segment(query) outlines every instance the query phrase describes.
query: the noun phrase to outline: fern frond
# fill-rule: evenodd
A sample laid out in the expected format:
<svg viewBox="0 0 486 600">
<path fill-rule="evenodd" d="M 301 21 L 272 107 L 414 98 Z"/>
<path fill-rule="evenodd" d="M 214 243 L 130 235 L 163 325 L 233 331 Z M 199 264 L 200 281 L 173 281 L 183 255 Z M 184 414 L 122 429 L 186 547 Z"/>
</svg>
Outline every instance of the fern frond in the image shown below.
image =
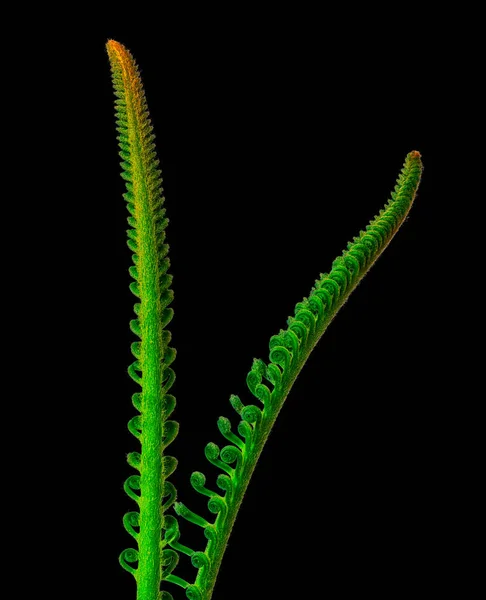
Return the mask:
<svg viewBox="0 0 486 600">
<path fill-rule="evenodd" d="M 256 402 L 245 406 L 237 396 L 231 396 L 230 403 L 241 419 L 235 434 L 228 418 L 220 417 L 217 428 L 230 444 L 220 449 L 214 442 L 207 445 L 205 451 L 206 458 L 222 472 L 217 479 L 217 485 L 225 494 L 214 492 L 206 487 L 206 477 L 200 472 L 193 473 L 191 483 L 196 491 L 208 497 L 208 510 L 217 516 L 212 523 L 180 503 L 174 505 L 178 515 L 203 528 L 208 541 L 204 552 L 189 551 L 198 570 L 194 584 L 186 588 L 187 597 L 202 600 L 210 600 L 225 549 L 241 503 L 256 464 L 269 434 L 294 382 L 311 352 L 338 311 L 390 242 L 410 210 L 421 178 L 422 166 L 420 154 L 414 151 L 408 154 L 391 198 L 383 209 L 332 264 L 330 273 L 321 275 L 307 298 L 296 305 L 294 315 L 287 320 L 287 328 L 271 338 L 269 345 L 269 364 L 256 358 L 246 379 L 248 387 Z M 178 534 L 174 536 L 175 524 L 166 533 L 166 541 L 175 548 L 180 547 Z"/>
<path fill-rule="evenodd" d="M 169 346 L 170 334 L 165 328 L 174 313 L 169 307 L 173 297 L 170 287 L 173 278 L 167 273 L 169 266 L 165 231 L 168 221 L 165 214 L 161 173 L 155 150 L 154 137 L 138 67 L 129 51 L 117 41 L 110 40 L 107 44 L 115 96 L 115 107 L 122 174 L 127 190 L 123 195 L 129 212 L 128 246 L 133 252 L 133 264 L 128 271 L 134 280 L 130 285 L 131 292 L 141 300 L 134 307 L 137 318 L 130 322 L 131 331 L 140 339 L 130 347 L 136 360 L 128 367 L 129 376 L 141 387 L 141 392 L 133 395 L 133 403 L 140 414 L 131 419 L 128 425 L 130 431 L 140 442 L 142 451 L 128 454 L 128 463 L 140 472 L 128 478 L 123 489 L 138 504 L 139 512 L 128 512 L 123 521 L 127 531 L 137 542 L 139 550 L 129 549 L 121 553 L 120 560 L 123 567 L 134 575 L 137 581 L 137 600 L 171 599 L 170 593 L 160 591 L 161 580 L 170 578 L 178 559 L 177 551 L 165 549 L 162 532 L 166 527 L 165 511 L 176 501 L 176 488 L 166 480 L 176 468 L 177 459 L 163 454 L 178 432 L 178 423 L 167 420 L 175 405 L 175 398 L 167 393 L 175 380 L 175 373 L 169 366 L 175 358 L 175 350 Z"/>
</svg>

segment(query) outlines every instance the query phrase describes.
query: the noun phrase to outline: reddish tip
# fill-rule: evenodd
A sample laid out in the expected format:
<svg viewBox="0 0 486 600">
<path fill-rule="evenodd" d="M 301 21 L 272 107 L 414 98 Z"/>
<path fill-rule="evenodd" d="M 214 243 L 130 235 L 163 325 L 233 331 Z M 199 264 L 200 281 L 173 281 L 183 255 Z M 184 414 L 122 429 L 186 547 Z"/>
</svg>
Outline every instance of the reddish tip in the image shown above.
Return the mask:
<svg viewBox="0 0 486 600">
<path fill-rule="evenodd" d="M 106 44 L 107 48 L 109 49 L 113 49 L 117 48 L 118 49 L 122 49 L 123 47 L 120 43 L 115 40 L 111 39 L 109 39 Z"/>
</svg>

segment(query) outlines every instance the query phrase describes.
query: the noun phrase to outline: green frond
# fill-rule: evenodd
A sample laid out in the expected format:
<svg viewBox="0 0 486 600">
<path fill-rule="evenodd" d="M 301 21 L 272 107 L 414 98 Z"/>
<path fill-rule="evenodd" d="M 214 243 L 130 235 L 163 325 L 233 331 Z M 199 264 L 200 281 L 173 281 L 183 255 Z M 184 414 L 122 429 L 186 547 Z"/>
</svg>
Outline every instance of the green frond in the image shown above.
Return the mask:
<svg viewBox="0 0 486 600">
<path fill-rule="evenodd" d="M 387 246 L 407 215 L 413 202 L 421 177 L 422 167 L 419 152 L 412 152 L 407 157 L 392 198 L 383 209 L 332 264 L 331 272 L 321 274 L 308 297 L 296 305 L 294 315 L 288 319 L 286 329 L 271 337 L 269 345 L 269 364 L 256 358 L 246 378 L 248 389 L 259 405 L 244 405 L 238 396 L 232 395 L 229 401 L 240 419 L 236 434 L 228 417 L 219 417 L 218 429 L 230 444 L 221 448 L 211 442 L 204 447 L 207 460 L 222 472 L 216 483 L 226 494 L 221 495 L 207 488 L 204 473 L 196 472 L 191 475 L 191 484 L 197 492 L 209 498 L 208 510 L 217 516 L 212 523 L 180 503 L 174 505 L 179 516 L 203 528 L 208 532 L 208 541 L 205 551 L 192 554 L 198 572 L 191 593 L 202 600 L 208 600 L 211 596 L 223 554 L 240 505 L 257 461 L 271 429 L 294 382 L 307 358 L 338 311 Z"/>
<path fill-rule="evenodd" d="M 170 599 L 170 593 L 160 591 L 161 580 L 178 580 L 171 574 L 179 558 L 176 551 L 163 548 L 162 542 L 166 525 L 165 513 L 176 500 L 176 488 L 166 479 L 176 470 L 177 462 L 174 457 L 164 455 L 165 448 L 174 441 L 179 429 L 177 422 L 167 420 L 175 406 L 175 398 L 167 393 L 175 381 L 175 373 L 170 366 L 176 357 L 175 349 L 168 347 L 172 336 L 165 328 L 174 313 L 169 307 L 173 298 L 172 277 L 168 272 L 169 262 L 167 258 L 168 246 L 165 242 L 165 232 L 168 222 L 165 213 L 160 163 L 156 155 L 153 131 L 138 67 L 129 51 L 117 42 L 110 40 L 107 45 L 115 97 L 116 130 L 118 134 L 121 176 L 125 181 L 126 192 L 122 195 L 127 203 L 128 217 L 127 244 L 133 253 L 133 265 L 128 268 L 132 280 L 128 287 L 139 300 L 133 308 L 138 318 L 130 320 L 130 329 L 140 339 L 131 344 L 131 350 L 136 360 L 128 367 L 128 374 L 142 389 L 131 398 L 139 414 L 129 421 L 128 428 L 141 444 L 141 451 L 128 453 L 127 461 L 140 473 L 128 478 L 124 485 L 125 492 L 139 505 L 139 512 L 128 512 L 124 519 L 125 529 L 137 540 L 138 550 L 125 550 L 120 557 L 121 565 L 134 575 L 137 581 L 137 600 Z"/>
</svg>

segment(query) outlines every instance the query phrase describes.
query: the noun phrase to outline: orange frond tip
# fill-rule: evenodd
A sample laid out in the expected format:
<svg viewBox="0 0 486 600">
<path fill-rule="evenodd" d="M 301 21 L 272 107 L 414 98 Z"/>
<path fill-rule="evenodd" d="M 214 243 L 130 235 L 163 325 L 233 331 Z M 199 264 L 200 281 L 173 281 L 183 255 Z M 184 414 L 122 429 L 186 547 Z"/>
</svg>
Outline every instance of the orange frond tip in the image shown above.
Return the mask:
<svg viewBox="0 0 486 600">
<path fill-rule="evenodd" d="M 113 39 L 109 39 L 106 44 L 106 48 L 109 50 L 124 50 L 124 48 L 122 44 Z"/>
<path fill-rule="evenodd" d="M 130 52 L 124 45 L 120 43 L 115 40 L 110 39 L 106 44 L 106 49 L 108 53 L 109 59 L 113 66 L 118 65 L 125 69 L 130 69 L 130 67 L 134 65 L 134 61 L 132 56 Z"/>
</svg>

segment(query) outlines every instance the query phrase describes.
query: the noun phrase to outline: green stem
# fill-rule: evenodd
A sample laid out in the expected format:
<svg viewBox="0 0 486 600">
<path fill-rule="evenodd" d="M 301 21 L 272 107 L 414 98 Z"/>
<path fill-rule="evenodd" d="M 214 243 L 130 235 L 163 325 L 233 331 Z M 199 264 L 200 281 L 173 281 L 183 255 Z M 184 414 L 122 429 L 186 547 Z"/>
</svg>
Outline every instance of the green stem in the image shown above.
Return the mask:
<svg viewBox="0 0 486 600">
<path fill-rule="evenodd" d="M 138 539 L 139 552 L 137 600 L 158 600 L 161 577 L 161 532 L 163 525 L 163 514 L 161 508 L 164 476 L 163 469 L 163 452 L 162 389 L 161 366 L 164 353 L 161 336 L 161 314 L 157 278 L 156 249 L 151 217 L 143 213 L 140 217 L 140 234 L 145 242 L 139 244 L 139 260 L 138 265 L 141 294 L 141 307 L 139 316 L 141 331 L 141 349 L 140 362 L 142 370 L 142 382 L 141 411 L 143 416 L 142 429 L 140 522 L 140 531 Z M 143 194 L 143 177 L 141 177 L 140 193 Z M 139 165 L 142 173 L 143 165 Z"/>
</svg>

